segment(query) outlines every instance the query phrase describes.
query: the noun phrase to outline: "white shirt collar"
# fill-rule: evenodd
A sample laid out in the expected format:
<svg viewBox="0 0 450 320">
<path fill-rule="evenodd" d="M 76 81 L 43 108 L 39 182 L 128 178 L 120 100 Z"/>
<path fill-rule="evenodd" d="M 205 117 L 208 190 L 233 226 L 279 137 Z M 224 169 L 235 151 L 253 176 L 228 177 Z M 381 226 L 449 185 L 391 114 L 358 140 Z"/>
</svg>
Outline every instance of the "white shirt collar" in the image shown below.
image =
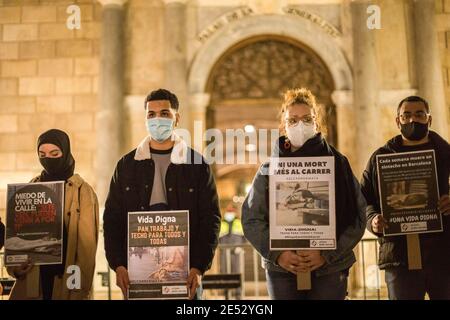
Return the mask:
<svg viewBox="0 0 450 320">
<path fill-rule="evenodd" d="M 173 133 L 172 138 L 175 142 L 171 154 L 171 162 L 175 164 L 180 164 L 187 163 L 188 147 L 185 141 L 178 136 L 177 134 Z M 150 146 L 151 136 L 149 135 L 141 141 L 136 150 L 134 158 L 136 161 L 140 161 L 144 160 L 151 159 Z"/>
</svg>

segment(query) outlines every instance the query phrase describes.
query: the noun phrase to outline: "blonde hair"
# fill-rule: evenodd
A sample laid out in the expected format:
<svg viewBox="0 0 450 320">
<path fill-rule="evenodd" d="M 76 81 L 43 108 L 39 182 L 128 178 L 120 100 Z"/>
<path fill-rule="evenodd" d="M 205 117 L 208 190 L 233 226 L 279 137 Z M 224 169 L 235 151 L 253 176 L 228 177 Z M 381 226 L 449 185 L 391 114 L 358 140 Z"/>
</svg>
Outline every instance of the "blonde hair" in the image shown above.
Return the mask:
<svg viewBox="0 0 450 320">
<path fill-rule="evenodd" d="M 287 112 L 288 107 L 299 104 L 303 104 L 309 106 L 313 111 L 314 116 L 318 131 L 326 135 L 326 127 L 324 121 L 324 107 L 316 102 L 316 98 L 310 90 L 305 88 L 298 88 L 294 89 L 288 89 L 284 94 L 283 102 L 280 109 L 280 123 L 279 128 L 282 135 L 285 135 L 285 124 L 284 117 L 286 110 Z"/>
</svg>

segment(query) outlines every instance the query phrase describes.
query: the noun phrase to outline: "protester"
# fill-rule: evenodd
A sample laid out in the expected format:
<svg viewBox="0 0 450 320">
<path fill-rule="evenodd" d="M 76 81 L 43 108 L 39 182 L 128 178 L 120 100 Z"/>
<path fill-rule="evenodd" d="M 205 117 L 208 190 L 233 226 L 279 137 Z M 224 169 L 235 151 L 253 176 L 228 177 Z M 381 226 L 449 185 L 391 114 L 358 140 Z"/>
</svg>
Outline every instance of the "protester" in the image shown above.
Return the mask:
<svg viewBox="0 0 450 320">
<path fill-rule="evenodd" d="M 281 121 L 280 125 L 281 135 L 271 157 L 308 157 L 331 156 L 335 158 L 335 172 L 337 249 L 328 251 L 316 250 L 302 250 L 297 253 L 291 250 L 281 251 L 269 250 L 269 210 L 268 163 L 263 164 L 254 179 L 252 187 L 244 202 L 242 210 L 243 226 L 245 236 L 262 256 L 266 273 L 269 294 L 272 299 L 294 299 L 303 300 L 326 299 L 346 299 L 348 271 L 356 260 L 352 250 L 362 237 L 366 221 L 365 214 L 365 201 L 360 191 L 360 187 L 345 156 L 329 145 L 322 135 L 323 122 L 314 95 L 308 89 L 295 89 L 286 91 L 281 109 Z M 312 286 L 311 290 L 297 290 L 297 273 L 311 272 L 311 278 Z"/>
</svg>

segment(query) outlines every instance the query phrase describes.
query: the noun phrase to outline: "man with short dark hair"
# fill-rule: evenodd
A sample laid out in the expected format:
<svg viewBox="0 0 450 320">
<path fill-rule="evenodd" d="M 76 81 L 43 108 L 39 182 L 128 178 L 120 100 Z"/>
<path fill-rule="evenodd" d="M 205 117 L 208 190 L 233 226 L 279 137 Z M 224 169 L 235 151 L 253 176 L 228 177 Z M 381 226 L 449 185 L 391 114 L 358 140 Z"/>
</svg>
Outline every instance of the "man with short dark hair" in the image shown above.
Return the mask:
<svg viewBox="0 0 450 320">
<path fill-rule="evenodd" d="M 450 212 L 449 189 L 450 149 L 448 142 L 434 132 L 429 130 L 432 122 L 429 105 L 425 99 L 417 96 L 409 96 L 398 104 L 396 122 L 401 134 L 388 141 L 386 145 L 378 149 L 371 157 L 364 172 L 361 185 L 363 193 L 367 201 L 367 229 L 377 236 L 380 244 L 379 262 L 380 269 L 384 269 L 389 298 L 393 300 L 422 300 L 427 292 L 430 299 L 450 299 Z M 433 233 L 425 233 L 419 235 L 422 258 L 422 270 L 408 270 L 408 263 L 406 239 L 405 235 L 383 237 L 383 229 L 387 227 L 387 223 L 381 214 L 376 161 L 376 155 L 404 152 L 422 151 L 423 150 L 435 150 L 436 162 L 440 199 L 438 205 L 443 220 L 443 232 Z"/>
<path fill-rule="evenodd" d="M 201 155 L 189 148 L 185 142 L 173 132 L 180 119 L 178 111 L 179 103 L 176 95 L 165 89 L 160 89 L 150 93 L 145 100 L 146 124 L 149 135 L 141 142 L 137 148 L 126 155 L 118 162 L 111 183 L 105 206 L 104 221 L 105 253 L 110 266 L 116 273 L 118 285 L 126 297 L 129 284 L 127 265 L 127 212 L 173 210 L 189 210 L 190 242 L 190 270 L 187 282 L 190 299 L 194 298 L 197 288 L 197 299 L 201 294 L 201 275 L 210 268 L 218 240 L 221 217 L 218 204 L 218 197 L 211 169 Z"/>
</svg>

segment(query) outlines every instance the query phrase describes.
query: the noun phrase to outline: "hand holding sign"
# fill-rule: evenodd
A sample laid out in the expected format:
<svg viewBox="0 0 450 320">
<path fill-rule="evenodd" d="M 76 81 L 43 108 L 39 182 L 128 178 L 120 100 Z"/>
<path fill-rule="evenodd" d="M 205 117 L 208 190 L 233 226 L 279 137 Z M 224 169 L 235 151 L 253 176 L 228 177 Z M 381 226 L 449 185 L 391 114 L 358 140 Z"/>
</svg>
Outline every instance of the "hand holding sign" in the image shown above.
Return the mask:
<svg viewBox="0 0 450 320">
<path fill-rule="evenodd" d="M 200 286 L 201 282 L 201 271 L 195 268 L 191 268 L 187 279 L 187 285 L 189 293 L 189 299 L 191 300 L 194 298 L 196 290 Z"/>
<path fill-rule="evenodd" d="M 388 228 L 388 224 L 381 214 L 377 214 L 372 220 L 371 226 L 372 224 L 372 230 L 376 233 L 383 233 L 383 229 L 386 228 Z"/>
<path fill-rule="evenodd" d="M 12 273 L 15 277 L 17 279 L 23 279 L 29 271 L 33 268 L 34 264 L 32 263 L 31 259 L 29 259 L 25 262 L 23 262 L 20 266 L 16 266 L 12 267 Z"/>
<path fill-rule="evenodd" d="M 278 258 L 277 263 L 284 269 L 296 275 L 298 271 L 299 272 L 307 272 L 308 270 L 307 268 L 303 267 L 299 267 L 301 261 L 299 256 L 295 253 L 292 251 L 283 251 L 281 255 Z"/>
<path fill-rule="evenodd" d="M 129 277 L 127 269 L 123 266 L 119 266 L 115 271 L 116 273 L 116 284 L 121 290 L 125 298 L 127 297 L 127 292 L 129 288 Z"/>
<path fill-rule="evenodd" d="M 326 262 L 323 256 L 321 255 L 319 250 L 298 250 L 297 253 L 299 255 L 300 259 L 300 265 L 298 265 L 302 268 L 305 268 L 310 272 L 315 270 L 319 268 L 325 264 Z"/>
</svg>

